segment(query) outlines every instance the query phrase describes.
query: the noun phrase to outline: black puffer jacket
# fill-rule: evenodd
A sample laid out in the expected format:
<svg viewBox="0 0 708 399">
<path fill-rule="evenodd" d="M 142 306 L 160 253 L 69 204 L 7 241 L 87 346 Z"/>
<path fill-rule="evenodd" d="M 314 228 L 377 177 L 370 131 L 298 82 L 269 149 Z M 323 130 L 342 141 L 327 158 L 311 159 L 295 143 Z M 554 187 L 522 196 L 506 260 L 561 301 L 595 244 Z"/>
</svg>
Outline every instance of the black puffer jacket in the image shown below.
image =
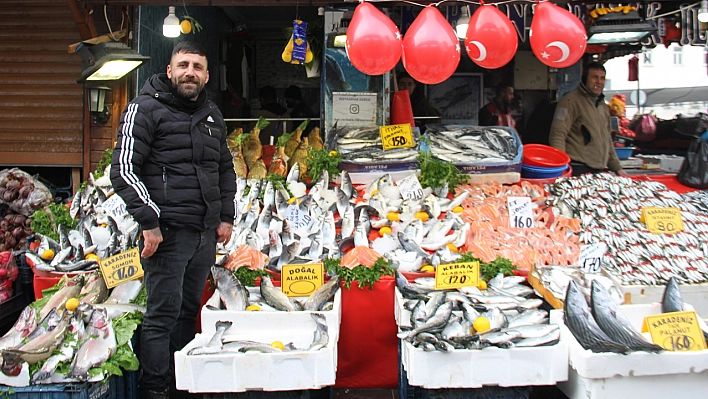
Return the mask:
<svg viewBox="0 0 708 399">
<path fill-rule="evenodd" d="M 222 115 L 216 105 L 207 99 L 204 90 L 195 103 L 187 103 L 170 93 L 171 84 L 165 74 L 157 74 L 148 79 L 139 96 L 129 103 L 121 116 L 116 146 L 112 157 L 111 180 L 116 193 L 125 201 L 128 211 L 144 229 L 151 229 L 163 224 L 191 227 L 202 231 L 216 228 L 221 221 L 233 224 L 234 212 L 235 178 L 231 156 L 226 143 L 227 134 Z"/>
</svg>

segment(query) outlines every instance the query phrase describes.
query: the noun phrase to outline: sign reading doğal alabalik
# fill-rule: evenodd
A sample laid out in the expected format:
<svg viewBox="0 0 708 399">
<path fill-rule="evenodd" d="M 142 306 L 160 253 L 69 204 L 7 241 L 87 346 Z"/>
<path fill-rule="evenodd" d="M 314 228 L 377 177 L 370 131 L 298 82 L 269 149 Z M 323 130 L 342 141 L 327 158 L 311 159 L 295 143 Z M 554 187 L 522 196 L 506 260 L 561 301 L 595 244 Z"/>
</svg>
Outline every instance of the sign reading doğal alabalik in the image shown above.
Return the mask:
<svg viewBox="0 0 708 399">
<path fill-rule="evenodd" d="M 338 122 L 338 126 L 361 127 L 367 127 L 376 126 L 377 108 L 377 93 L 355 92 L 332 92 L 333 101 L 333 120 Z"/>
</svg>

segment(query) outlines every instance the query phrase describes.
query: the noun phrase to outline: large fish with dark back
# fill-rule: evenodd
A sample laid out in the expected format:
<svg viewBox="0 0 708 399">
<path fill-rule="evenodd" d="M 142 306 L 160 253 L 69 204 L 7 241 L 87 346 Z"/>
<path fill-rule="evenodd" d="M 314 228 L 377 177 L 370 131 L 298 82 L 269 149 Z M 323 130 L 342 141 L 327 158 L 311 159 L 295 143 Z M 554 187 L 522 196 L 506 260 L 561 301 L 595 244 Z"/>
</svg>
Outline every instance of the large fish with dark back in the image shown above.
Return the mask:
<svg viewBox="0 0 708 399">
<path fill-rule="evenodd" d="M 222 300 L 227 310 L 238 311 L 244 311 L 248 305 L 248 293 L 246 289 L 230 270 L 222 267 L 212 266 L 212 273 Z"/>
<path fill-rule="evenodd" d="M 662 299 L 662 313 L 666 313 L 683 311 L 685 310 L 678 282 L 673 276 L 667 284 Z M 707 342 L 708 342 L 708 327 L 699 316 L 698 322 L 702 330 Z"/>
</svg>

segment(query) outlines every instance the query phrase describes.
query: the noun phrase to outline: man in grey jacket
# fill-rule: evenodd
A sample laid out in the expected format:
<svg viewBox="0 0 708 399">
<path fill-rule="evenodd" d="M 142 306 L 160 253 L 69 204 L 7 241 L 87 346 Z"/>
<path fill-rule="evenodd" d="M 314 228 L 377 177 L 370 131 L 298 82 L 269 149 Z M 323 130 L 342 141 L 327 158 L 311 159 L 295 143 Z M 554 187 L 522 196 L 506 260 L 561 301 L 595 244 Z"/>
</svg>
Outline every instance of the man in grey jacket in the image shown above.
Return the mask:
<svg viewBox="0 0 708 399">
<path fill-rule="evenodd" d="M 610 170 L 620 175 L 627 175 L 622 169 L 611 139 L 609 108 L 605 102 L 603 92 L 605 84 L 606 71 L 603 65 L 595 61 L 586 65 L 583 71 L 581 83 L 578 87 L 561 98 L 556 108 L 549 137 L 550 145 L 567 153 L 570 158 L 574 176 L 589 173 L 597 173 Z"/>
</svg>

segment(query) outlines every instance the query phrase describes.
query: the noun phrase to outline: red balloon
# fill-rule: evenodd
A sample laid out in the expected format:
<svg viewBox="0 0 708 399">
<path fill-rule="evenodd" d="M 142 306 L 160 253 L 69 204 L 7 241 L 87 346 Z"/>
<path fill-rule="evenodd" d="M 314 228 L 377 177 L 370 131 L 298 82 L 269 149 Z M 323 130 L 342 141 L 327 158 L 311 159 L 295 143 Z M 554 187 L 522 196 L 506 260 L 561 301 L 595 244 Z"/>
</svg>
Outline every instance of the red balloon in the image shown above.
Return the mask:
<svg viewBox="0 0 708 399">
<path fill-rule="evenodd" d="M 548 66 L 556 68 L 564 68 L 573 65 L 583 56 L 587 43 L 587 36 L 585 28 L 581 21 L 573 14 L 547 1 L 543 1 L 536 5 L 530 33 L 530 45 L 536 57 L 542 62 Z"/>
<path fill-rule="evenodd" d="M 407 31 L 403 41 L 403 54 L 402 58 L 403 64 L 410 76 L 420 82 L 428 84 L 437 84 L 449 78 L 456 70 L 460 60 L 460 46 L 459 41 L 451 25 L 443 16 L 436 7 L 428 6 L 422 10 Z"/>
<path fill-rule="evenodd" d="M 356 8 L 347 31 L 346 48 L 348 56 L 353 66 L 360 71 L 369 75 L 381 75 L 393 69 L 400 59 L 402 51 L 402 42 L 400 32 L 394 22 L 369 2 L 362 2 Z"/>
<path fill-rule="evenodd" d="M 464 43 L 466 51 L 472 61 L 483 68 L 494 69 L 504 66 L 514 57 L 518 46 L 518 40 L 516 32 L 511 22 L 499 9 L 491 5 L 483 5 L 476 10 L 470 20 Z"/>
</svg>

